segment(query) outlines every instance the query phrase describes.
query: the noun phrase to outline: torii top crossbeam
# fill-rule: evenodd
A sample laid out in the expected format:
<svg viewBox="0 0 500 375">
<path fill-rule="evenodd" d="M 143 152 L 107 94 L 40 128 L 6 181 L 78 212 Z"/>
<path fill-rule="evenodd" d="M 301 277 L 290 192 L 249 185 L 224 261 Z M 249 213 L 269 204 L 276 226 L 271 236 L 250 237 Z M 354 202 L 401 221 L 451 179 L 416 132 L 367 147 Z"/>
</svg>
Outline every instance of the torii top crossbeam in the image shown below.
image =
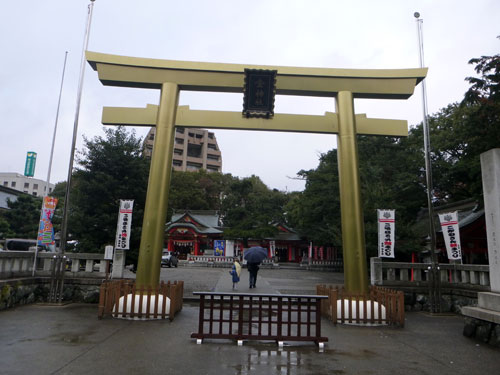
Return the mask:
<svg viewBox="0 0 500 375">
<path fill-rule="evenodd" d="M 343 69 L 321 68 L 304 68 L 276 66 L 194 62 L 131 57 L 97 53 L 88 51 L 85 56 L 93 69 L 97 70 L 100 81 L 105 85 L 127 87 L 161 89 L 163 82 L 171 82 L 177 84 L 181 90 L 223 92 L 232 92 L 237 93 L 243 91 L 244 75 L 245 68 L 254 69 L 277 70 L 276 93 L 284 95 L 316 96 L 321 97 L 335 97 L 339 91 L 348 91 L 352 93 L 354 98 L 387 99 L 407 99 L 413 94 L 415 86 L 427 75 L 427 68 L 405 69 Z"/>
</svg>

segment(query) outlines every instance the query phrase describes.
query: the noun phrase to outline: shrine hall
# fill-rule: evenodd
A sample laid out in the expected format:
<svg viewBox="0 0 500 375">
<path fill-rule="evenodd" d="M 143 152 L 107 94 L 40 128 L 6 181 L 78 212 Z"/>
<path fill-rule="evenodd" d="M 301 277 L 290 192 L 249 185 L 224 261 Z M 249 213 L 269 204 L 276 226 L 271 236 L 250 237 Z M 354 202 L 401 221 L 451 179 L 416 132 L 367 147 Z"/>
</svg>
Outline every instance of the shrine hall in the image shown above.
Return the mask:
<svg viewBox="0 0 500 375">
<path fill-rule="evenodd" d="M 165 236 L 166 248 L 170 251 L 176 253 L 179 259 L 184 260 L 190 259 L 194 256 L 200 256 L 207 255 L 212 256 L 241 257 L 245 247 L 243 239 L 225 239 L 223 227 L 218 212 L 207 210 L 177 210 L 173 213 L 171 221 L 166 224 Z M 299 263 L 308 261 L 308 251 L 311 251 L 311 260 L 339 260 L 340 252 L 336 247 L 314 246 L 293 229 L 281 223 L 274 223 L 278 233 L 271 237 L 248 239 L 246 247 L 261 246 L 268 249 L 268 257 L 278 263 Z"/>
</svg>

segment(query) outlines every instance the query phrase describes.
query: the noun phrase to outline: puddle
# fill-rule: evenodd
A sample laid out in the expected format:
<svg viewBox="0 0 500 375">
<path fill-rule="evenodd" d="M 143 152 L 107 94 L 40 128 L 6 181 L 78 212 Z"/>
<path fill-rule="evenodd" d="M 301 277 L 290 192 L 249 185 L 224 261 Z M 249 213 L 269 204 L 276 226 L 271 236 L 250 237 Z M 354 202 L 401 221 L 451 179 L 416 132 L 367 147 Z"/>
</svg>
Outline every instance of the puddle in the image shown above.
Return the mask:
<svg viewBox="0 0 500 375">
<path fill-rule="evenodd" d="M 58 333 L 48 337 L 48 342 L 56 344 L 71 345 L 84 345 L 89 344 L 93 342 L 90 338 L 94 333 L 93 329 L 82 332 L 66 332 Z"/>
<path fill-rule="evenodd" d="M 281 350 L 277 348 L 275 342 L 268 345 L 264 344 L 252 345 L 252 349 L 247 355 L 245 362 L 231 367 L 237 375 L 246 375 L 264 371 L 268 374 L 273 374 L 294 375 L 307 373 L 308 374 L 345 374 L 344 370 L 334 368 L 336 359 L 332 357 L 328 358 L 328 369 L 325 368 L 324 363 L 319 365 L 317 356 L 324 356 L 335 352 L 326 348 L 324 353 L 318 353 L 318 349 L 315 345 L 305 346 L 286 346 Z"/>
<path fill-rule="evenodd" d="M 371 359 L 376 357 L 380 355 L 379 354 L 370 350 L 366 349 L 361 349 L 363 350 L 353 351 L 348 351 L 350 352 L 337 350 L 336 349 L 335 354 L 344 356 L 356 359 Z"/>
</svg>

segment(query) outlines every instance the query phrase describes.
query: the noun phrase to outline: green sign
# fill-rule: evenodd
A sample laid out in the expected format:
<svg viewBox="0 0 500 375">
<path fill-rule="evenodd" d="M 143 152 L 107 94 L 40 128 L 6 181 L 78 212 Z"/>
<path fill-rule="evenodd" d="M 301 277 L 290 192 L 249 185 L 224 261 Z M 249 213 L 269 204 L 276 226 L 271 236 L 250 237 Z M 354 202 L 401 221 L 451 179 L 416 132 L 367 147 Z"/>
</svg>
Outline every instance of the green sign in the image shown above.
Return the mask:
<svg viewBox="0 0 500 375">
<path fill-rule="evenodd" d="M 28 151 L 25 166 L 24 176 L 31 177 L 35 176 L 34 175 L 36 162 L 37 154 L 36 152 Z"/>
</svg>

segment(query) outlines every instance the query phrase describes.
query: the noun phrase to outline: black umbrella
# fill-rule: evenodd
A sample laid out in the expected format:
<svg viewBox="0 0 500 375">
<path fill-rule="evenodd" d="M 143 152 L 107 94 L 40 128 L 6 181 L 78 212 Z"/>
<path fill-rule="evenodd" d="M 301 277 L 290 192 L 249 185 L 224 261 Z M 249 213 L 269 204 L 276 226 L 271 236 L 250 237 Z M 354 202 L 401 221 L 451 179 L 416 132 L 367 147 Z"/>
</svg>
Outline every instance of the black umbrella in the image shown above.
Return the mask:
<svg viewBox="0 0 500 375">
<path fill-rule="evenodd" d="M 253 263 L 260 263 L 265 259 L 268 257 L 268 253 L 267 249 L 264 248 L 259 246 L 255 246 L 244 250 L 244 259 L 248 261 L 246 262 Z"/>
</svg>

